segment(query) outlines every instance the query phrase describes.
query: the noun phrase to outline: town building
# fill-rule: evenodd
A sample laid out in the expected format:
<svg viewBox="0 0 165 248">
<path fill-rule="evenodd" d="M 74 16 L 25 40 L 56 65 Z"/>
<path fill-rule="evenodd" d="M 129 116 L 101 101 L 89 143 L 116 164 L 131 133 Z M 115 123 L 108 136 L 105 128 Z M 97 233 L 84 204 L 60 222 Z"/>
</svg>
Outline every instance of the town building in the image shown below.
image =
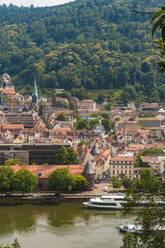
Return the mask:
<svg viewBox="0 0 165 248">
<path fill-rule="evenodd" d="M 109 171 L 110 177 L 115 177 L 121 179 L 125 177 L 131 179 L 135 178 L 134 177 L 134 158 L 132 157 L 125 157 L 118 156 L 114 157 L 111 157 L 109 164 Z"/>
<path fill-rule="evenodd" d="M 77 102 L 78 111 L 79 109 L 80 111 L 83 110 L 93 111 L 96 110 L 96 102 L 90 99 L 87 99 Z"/>
</svg>

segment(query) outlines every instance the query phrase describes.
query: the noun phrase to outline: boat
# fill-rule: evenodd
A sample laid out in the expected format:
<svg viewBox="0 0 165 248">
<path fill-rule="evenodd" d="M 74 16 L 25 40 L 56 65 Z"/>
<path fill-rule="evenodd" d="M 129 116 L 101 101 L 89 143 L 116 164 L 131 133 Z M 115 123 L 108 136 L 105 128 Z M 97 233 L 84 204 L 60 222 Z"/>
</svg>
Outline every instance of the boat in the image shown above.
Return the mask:
<svg viewBox="0 0 165 248">
<path fill-rule="evenodd" d="M 119 226 L 119 230 L 122 232 L 126 232 L 139 234 L 142 233 L 141 227 L 134 224 L 124 224 L 126 225 L 121 225 Z"/>
<path fill-rule="evenodd" d="M 84 207 L 88 208 L 99 209 L 105 209 L 116 210 L 120 210 L 124 209 L 124 203 L 126 203 L 125 196 L 124 194 L 116 195 L 110 194 L 112 195 L 104 195 L 100 197 L 91 198 L 88 202 L 83 202 Z M 145 207 L 147 207 L 151 205 L 151 203 L 147 203 L 149 202 L 143 200 L 139 205 L 139 207 L 147 206 Z M 161 207 L 165 206 L 165 202 L 156 200 L 156 203 L 158 208 L 163 208 Z M 134 210 L 138 209 L 138 205 L 137 207 L 133 208 Z"/>
<path fill-rule="evenodd" d="M 105 195 L 100 197 L 92 198 L 87 202 L 83 202 L 84 207 L 88 208 L 101 209 L 119 210 L 121 210 L 123 209 L 122 203 L 125 203 L 125 195 Z"/>
<path fill-rule="evenodd" d="M 132 233 L 141 234 L 143 231 L 141 226 L 140 225 L 130 224 L 124 224 L 126 225 L 121 225 L 119 226 L 119 230 L 122 232 L 128 232 Z M 162 226 L 155 226 L 152 231 L 165 232 L 165 225 L 164 227 Z"/>
</svg>

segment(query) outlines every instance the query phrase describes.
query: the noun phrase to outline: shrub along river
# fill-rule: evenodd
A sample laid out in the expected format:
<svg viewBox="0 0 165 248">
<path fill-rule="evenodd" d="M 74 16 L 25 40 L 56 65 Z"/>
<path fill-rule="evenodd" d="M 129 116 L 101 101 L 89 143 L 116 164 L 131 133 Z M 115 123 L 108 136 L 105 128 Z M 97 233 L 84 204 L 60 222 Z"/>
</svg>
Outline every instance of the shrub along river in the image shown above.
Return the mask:
<svg viewBox="0 0 165 248">
<path fill-rule="evenodd" d="M 0 244 L 12 243 L 16 237 L 23 248 L 101 248 L 120 248 L 122 242 L 122 236 L 117 229 L 118 225 L 123 224 L 131 219 L 131 215 L 123 216 L 120 211 L 110 211 L 86 209 L 83 208 L 81 203 L 62 203 L 59 205 L 52 206 L 28 205 L 6 206 L 0 206 Z"/>
</svg>

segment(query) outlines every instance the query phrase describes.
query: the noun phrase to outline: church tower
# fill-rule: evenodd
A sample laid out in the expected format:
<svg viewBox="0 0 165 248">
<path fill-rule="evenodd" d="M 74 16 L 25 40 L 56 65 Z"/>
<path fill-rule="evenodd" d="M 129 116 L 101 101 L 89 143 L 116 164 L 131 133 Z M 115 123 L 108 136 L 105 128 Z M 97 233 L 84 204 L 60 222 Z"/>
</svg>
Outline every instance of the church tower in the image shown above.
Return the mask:
<svg viewBox="0 0 165 248">
<path fill-rule="evenodd" d="M 34 79 L 34 84 L 32 94 L 32 108 L 36 111 L 38 111 L 38 93 L 36 79 Z"/>
</svg>

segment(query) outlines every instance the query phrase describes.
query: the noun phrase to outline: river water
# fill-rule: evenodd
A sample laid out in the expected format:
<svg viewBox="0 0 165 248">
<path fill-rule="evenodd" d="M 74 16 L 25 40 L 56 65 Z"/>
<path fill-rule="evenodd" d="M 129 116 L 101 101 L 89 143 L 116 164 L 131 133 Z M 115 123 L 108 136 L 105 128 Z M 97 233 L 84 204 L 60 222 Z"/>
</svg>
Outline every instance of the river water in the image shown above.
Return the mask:
<svg viewBox="0 0 165 248">
<path fill-rule="evenodd" d="M 9 242 L 9 243 L 13 242 L 16 237 L 23 248 L 120 248 L 122 241 L 122 236 L 117 229 L 118 225 L 125 223 L 133 217 L 131 216 L 124 216 L 118 211 L 109 211 L 84 209 L 81 203 L 61 203 L 60 205 L 52 206 L 25 205 L 11 206 L 0 206 L 0 244 Z"/>
</svg>

